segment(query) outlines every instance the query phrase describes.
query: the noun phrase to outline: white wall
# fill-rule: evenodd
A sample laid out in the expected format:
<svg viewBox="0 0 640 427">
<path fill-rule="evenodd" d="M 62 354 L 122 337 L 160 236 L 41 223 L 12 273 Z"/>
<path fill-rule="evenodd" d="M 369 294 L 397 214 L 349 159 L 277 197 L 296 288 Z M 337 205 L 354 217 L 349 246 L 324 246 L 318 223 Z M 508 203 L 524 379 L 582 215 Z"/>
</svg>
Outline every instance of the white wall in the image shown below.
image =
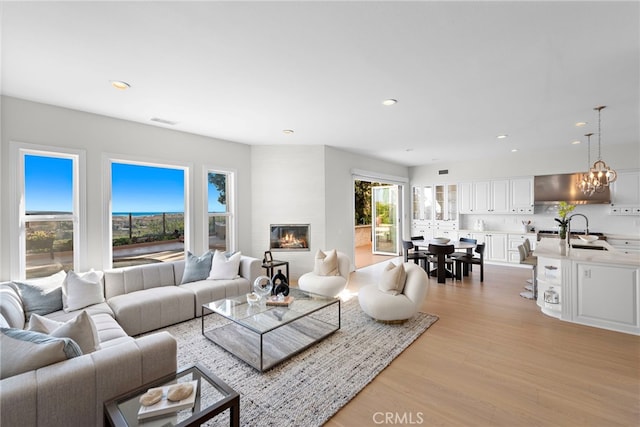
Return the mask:
<svg viewBox="0 0 640 427">
<path fill-rule="evenodd" d="M 141 124 L 9 97 L 2 97 L 2 142 L 0 160 L 2 222 L 0 226 L 0 246 L 3 256 L 0 260 L 0 279 L 10 279 L 8 254 L 15 244 L 9 241 L 9 211 L 16 208 L 16 201 L 10 200 L 9 157 L 9 145 L 11 141 L 86 150 L 87 172 L 87 224 L 89 237 L 86 264 L 79 267 L 84 271 L 89 268 L 102 269 L 104 242 L 102 219 L 103 195 L 101 177 L 103 152 L 170 162 L 187 162 L 193 166 L 193 195 L 204 194 L 205 184 L 201 178 L 205 165 L 237 170 L 238 249 L 251 248 L 251 146 L 228 142 L 176 131 L 156 126 Z M 207 248 L 205 223 L 206 207 L 201 197 L 194 196 L 191 207 L 194 220 L 190 233 L 191 251 L 202 252 Z"/>
<path fill-rule="evenodd" d="M 326 147 L 326 207 L 327 229 L 327 248 L 335 248 L 348 254 L 353 264 L 355 260 L 354 245 L 355 238 L 354 209 L 354 200 L 353 169 L 370 172 L 374 175 L 403 178 L 408 182 L 409 172 L 407 167 L 378 159 L 370 158 L 332 147 Z M 410 187 L 407 183 L 404 187 L 403 217 L 407 226 L 404 233 L 408 235 L 410 226 L 408 221 L 409 215 L 408 207 L 410 202 Z"/>
<path fill-rule="evenodd" d="M 310 224 L 310 251 L 278 251 L 272 253 L 274 259 L 290 261 L 290 276 L 295 279 L 305 272 L 313 265 L 313 257 L 316 251 L 325 247 L 326 228 L 325 221 L 325 175 L 324 165 L 325 161 L 324 146 L 270 146 L 253 146 L 251 151 L 253 207 L 252 216 L 252 227 L 253 231 L 251 243 L 254 252 L 262 258 L 262 254 L 270 248 L 269 233 L 271 224 Z"/>
</svg>

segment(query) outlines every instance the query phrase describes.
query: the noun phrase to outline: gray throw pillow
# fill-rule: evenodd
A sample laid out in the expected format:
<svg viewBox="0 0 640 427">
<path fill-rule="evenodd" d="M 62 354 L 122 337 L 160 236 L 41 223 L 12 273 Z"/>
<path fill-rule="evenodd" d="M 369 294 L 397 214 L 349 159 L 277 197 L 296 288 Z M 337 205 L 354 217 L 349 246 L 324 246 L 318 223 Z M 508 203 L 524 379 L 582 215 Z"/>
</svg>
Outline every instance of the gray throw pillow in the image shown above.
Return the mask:
<svg viewBox="0 0 640 427">
<path fill-rule="evenodd" d="M 0 347 L 12 350 L 0 352 L 0 378 L 5 378 L 36 369 L 55 363 L 83 355 L 80 348 L 71 338 L 54 338 L 42 333 L 9 328 L 1 328 L 0 333 Z"/>
<path fill-rule="evenodd" d="M 13 281 L 19 291 L 24 306 L 25 318 L 28 321 L 32 313 L 44 315 L 57 311 L 62 310 L 63 306 L 62 301 L 62 284 L 66 277 L 66 272 L 62 270 L 53 275 L 43 278 L 34 279 L 27 281 Z"/>
<path fill-rule="evenodd" d="M 213 254 L 209 251 L 208 251 L 199 257 L 194 255 L 190 252 L 187 252 L 187 256 L 185 264 L 185 267 L 182 279 L 181 284 L 207 279 L 211 269 Z"/>
</svg>

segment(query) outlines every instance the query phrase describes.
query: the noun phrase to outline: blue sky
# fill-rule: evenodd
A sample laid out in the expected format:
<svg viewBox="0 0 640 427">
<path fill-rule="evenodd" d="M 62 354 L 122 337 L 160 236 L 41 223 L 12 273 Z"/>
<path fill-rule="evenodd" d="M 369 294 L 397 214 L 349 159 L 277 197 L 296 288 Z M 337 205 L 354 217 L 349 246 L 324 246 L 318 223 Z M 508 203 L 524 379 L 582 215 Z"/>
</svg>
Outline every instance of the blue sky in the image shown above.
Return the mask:
<svg viewBox="0 0 640 427">
<path fill-rule="evenodd" d="M 64 159 L 29 155 L 25 155 L 25 211 L 47 211 L 72 212 L 73 208 L 73 193 L 72 180 L 73 172 L 71 159 Z"/>
<path fill-rule="evenodd" d="M 112 212 L 184 212 L 184 170 L 117 163 L 112 163 Z M 72 212 L 72 161 L 68 159 L 25 155 L 25 198 L 27 211 L 55 211 Z M 218 192 L 215 186 L 208 184 L 209 204 L 209 212 L 224 212 L 225 208 L 217 202 Z"/>
</svg>

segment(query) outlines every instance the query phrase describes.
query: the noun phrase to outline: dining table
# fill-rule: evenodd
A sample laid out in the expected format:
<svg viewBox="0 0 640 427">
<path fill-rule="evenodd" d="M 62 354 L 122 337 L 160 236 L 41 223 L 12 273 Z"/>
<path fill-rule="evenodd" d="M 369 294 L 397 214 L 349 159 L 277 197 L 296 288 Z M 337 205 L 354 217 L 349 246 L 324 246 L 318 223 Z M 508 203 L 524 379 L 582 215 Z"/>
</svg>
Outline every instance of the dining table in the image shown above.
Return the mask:
<svg viewBox="0 0 640 427">
<path fill-rule="evenodd" d="M 429 245 L 440 246 L 448 246 L 453 245 L 454 249 L 466 251 L 468 254 L 472 254 L 472 250 L 477 246 L 476 243 L 466 241 L 456 240 L 446 242 L 428 239 L 411 239 L 412 242 L 416 251 L 421 250 L 428 250 Z M 453 272 L 447 272 L 445 267 L 446 253 L 441 253 L 437 255 L 437 268 L 432 271 L 427 271 L 428 274 L 432 275 L 436 275 L 438 279 L 438 283 L 445 283 L 446 277 L 453 277 Z M 464 263 L 463 268 L 463 275 L 468 277 L 468 264 Z"/>
</svg>

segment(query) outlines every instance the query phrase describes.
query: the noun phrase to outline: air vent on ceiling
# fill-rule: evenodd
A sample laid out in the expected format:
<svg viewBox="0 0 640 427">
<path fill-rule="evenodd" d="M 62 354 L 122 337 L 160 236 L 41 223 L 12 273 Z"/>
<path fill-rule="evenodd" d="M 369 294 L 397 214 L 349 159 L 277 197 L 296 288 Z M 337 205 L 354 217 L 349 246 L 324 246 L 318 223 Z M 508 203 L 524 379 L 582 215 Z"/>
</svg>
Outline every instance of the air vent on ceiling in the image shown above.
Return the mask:
<svg viewBox="0 0 640 427">
<path fill-rule="evenodd" d="M 150 119 L 152 121 L 172 126 L 177 124 L 177 122 L 164 119 L 155 117 L 154 117 Z"/>
<path fill-rule="evenodd" d="M 443 169 L 445 170 L 439 170 L 439 175 L 444 175 L 448 174 L 448 169 Z"/>
</svg>

